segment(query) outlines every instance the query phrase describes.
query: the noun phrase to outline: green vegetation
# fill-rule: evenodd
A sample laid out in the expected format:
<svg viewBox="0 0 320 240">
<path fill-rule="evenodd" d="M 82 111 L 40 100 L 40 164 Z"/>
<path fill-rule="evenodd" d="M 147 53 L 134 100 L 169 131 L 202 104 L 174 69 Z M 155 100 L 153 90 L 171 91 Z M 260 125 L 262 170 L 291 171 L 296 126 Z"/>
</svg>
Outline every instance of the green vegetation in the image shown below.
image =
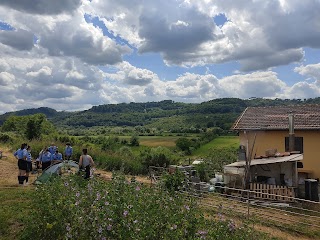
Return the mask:
<svg viewBox="0 0 320 240">
<path fill-rule="evenodd" d="M 29 109 L 0 115 L 0 124 L 2 124 L 11 116 L 26 116 L 40 113 L 45 114 L 48 120 L 52 122 L 60 132 L 70 135 L 108 135 L 112 134 L 123 135 L 147 135 L 151 136 L 160 135 L 164 133 L 200 133 L 205 132 L 209 129 L 216 129 L 219 134 L 226 134 L 236 119 L 245 108 L 251 106 L 268 106 L 283 105 L 320 103 L 320 98 L 308 99 L 267 99 L 257 98 L 245 100 L 234 98 L 224 98 L 222 99 L 216 99 L 198 104 L 192 103 L 179 103 L 168 100 L 157 102 L 135 103 L 108 104 L 99 106 L 95 106 L 88 110 L 77 112 L 58 112 L 53 109 L 47 108 Z"/>
<path fill-rule="evenodd" d="M 201 146 L 192 153 L 193 156 L 207 156 L 213 149 L 226 148 L 226 147 L 237 148 L 239 147 L 239 137 L 237 136 L 220 136 L 216 138 L 208 143 Z"/>
<path fill-rule="evenodd" d="M 38 210 L 32 213 L 25 226 L 21 239 L 130 239 L 222 239 L 226 240 L 241 239 L 249 239 L 253 234 L 260 239 L 268 239 L 267 237 L 256 232 L 244 222 L 237 224 L 231 219 L 222 219 L 206 218 L 194 198 L 185 198 L 179 194 L 171 194 L 164 189 L 147 187 L 135 182 L 128 182 L 122 174 L 113 176 L 112 182 L 106 182 L 95 178 L 88 181 L 76 176 L 67 177 L 63 179 L 57 178 L 47 185 L 38 188 L 33 197 L 33 201 Z"/>
<path fill-rule="evenodd" d="M 35 210 L 34 206 L 32 203 L 32 197 L 33 191 L 29 188 L 1 188 L 0 191 L 0 239 L 5 240 L 14 240 L 19 238 L 20 232 L 23 228 L 23 226 L 26 222 L 29 214 Z"/>
</svg>

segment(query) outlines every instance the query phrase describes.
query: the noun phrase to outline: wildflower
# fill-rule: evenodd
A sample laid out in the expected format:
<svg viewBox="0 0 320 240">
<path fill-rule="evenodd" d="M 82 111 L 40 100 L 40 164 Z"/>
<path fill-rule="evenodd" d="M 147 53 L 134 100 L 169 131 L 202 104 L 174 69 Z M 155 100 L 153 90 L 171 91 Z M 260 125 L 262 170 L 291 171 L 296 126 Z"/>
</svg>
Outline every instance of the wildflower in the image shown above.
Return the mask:
<svg viewBox="0 0 320 240">
<path fill-rule="evenodd" d="M 112 227 L 112 225 L 110 223 L 107 227 L 107 231 L 111 231 Z"/>
<path fill-rule="evenodd" d="M 68 182 L 64 182 L 64 186 L 66 187 L 70 184 Z"/>
<path fill-rule="evenodd" d="M 69 222 L 66 227 L 66 230 L 68 233 L 71 229 Z"/>
<path fill-rule="evenodd" d="M 175 224 L 169 229 L 173 230 L 177 229 L 177 225 Z"/>
<path fill-rule="evenodd" d="M 106 200 L 105 205 L 108 206 L 109 204 L 108 200 L 107 202 Z"/>
<path fill-rule="evenodd" d="M 72 239 L 72 236 L 69 232 L 68 234 L 67 232 L 66 237 Z"/>
<path fill-rule="evenodd" d="M 139 185 L 137 186 L 136 186 L 135 190 L 138 191 L 142 190 L 141 189 Z"/>
<path fill-rule="evenodd" d="M 128 211 L 126 209 L 123 213 L 123 215 L 125 218 L 128 214 Z"/>
<path fill-rule="evenodd" d="M 101 240 L 106 240 L 106 237 L 102 237 Z"/>
<path fill-rule="evenodd" d="M 230 232 L 234 232 L 236 226 L 235 225 L 234 221 L 232 220 L 231 220 L 228 225 L 228 227 Z"/>
<path fill-rule="evenodd" d="M 190 209 L 191 208 L 187 205 L 183 206 L 185 207 L 185 209 L 189 211 Z"/>
<path fill-rule="evenodd" d="M 80 192 L 77 192 L 76 195 L 76 197 L 79 197 L 80 196 Z"/>
<path fill-rule="evenodd" d="M 96 200 L 99 201 L 101 197 L 100 193 L 98 191 L 97 194 Z"/>
<path fill-rule="evenodd" d="M 101 234 L 103 229 L 102 229 L 101 225 L 98 230 L 98 233 Z"/>
<path fill-rule="evenodd" d="M 133 223 L 138 223 L 138 220 L 134 220 Z"/>
<path fill-rule="evenodd" d="M 113 219 L 112 218 L 108 218 L 108 221 L 113 221 Z"/>
<path fill-rule="evenodd" d="M 199 236 L 200 234 L 200 239 L 205 239 L 207 234 L 208 234 L 208 232 L 203 230 L 199 230 L 197 233 Z"/>
<path fill-rule="evenodd" d="M 53 225 L 54 224 L 47 223 L 46 228 L 48 229 L 52 229 Z"/>
<path fill-rule="evenodd" d="M 79 201 L 75 201 L 77 202 L 73 205 L 78 206 L 79 205 Z"/>
</svg>

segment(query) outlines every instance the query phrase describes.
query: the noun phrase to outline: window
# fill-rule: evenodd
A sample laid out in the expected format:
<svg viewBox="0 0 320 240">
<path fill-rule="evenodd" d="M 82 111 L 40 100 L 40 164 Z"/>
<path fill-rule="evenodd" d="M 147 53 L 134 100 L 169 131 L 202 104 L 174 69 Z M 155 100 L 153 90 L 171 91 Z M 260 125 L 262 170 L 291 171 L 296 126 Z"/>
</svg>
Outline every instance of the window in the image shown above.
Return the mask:
<svg viewBox="0 0 320 240">
<path fill-rule="evenodd" d="M 295 137 L 295 146 L 294 150 L 296 151 L 300 151 L 300 153 L 303 153 L 303 137 Z M 285 151 L 289 151 L 289 137 L 285 137 Z"/>
</svg>

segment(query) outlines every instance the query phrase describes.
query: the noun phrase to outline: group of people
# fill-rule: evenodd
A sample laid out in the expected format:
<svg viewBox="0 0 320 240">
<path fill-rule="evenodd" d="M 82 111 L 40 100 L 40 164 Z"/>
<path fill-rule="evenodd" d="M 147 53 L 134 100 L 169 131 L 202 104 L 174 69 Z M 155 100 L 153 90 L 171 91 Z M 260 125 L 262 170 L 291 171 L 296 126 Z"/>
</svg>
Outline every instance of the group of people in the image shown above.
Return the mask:
<svg viewBox="0 0 320 240">
<path fill-rule="evenodd" d="M 46 169 L 48 167 L 52 164 L 58 163 L 64 160 L 63 159 L 62 153 L 60 153 L 57 146 L 53 143 L 48 147 L 45 147 L 41 150 L 37 159 L 36 158 L 37 168 L 40 168 L 41 165 L 42 170 Z M 70 160 L 72 156 L 73 152 L 73 151 L 72 147 L 70 143 L 67 143 L 64 152 L 64 159 L 66 160 Z"/>
<path fill-rule="evenodd" d="M 64 159 L 62 153 L 60 153 L 57 146 L 53 142 L 49 147 L 45 147 L 41 150 L 37 159 L 36 160 L 36 165 L 37 169 L 41 169 L 44 170 L 53 164 L 61 162 L 64 160 L 69 160 L 72 158 L 73 150 L 71 144 L 67 142 L 64 152 Z M 31 147 L 27 143 L 23 143 L 19 149 L 14 153 L 14 155 L 18 161 L 18 170 L 19 168 L 18 176 L 18 180 L 20 186 L 24 184 L 25 181 L 27 185 L 29 180 L 29 175 L 32 170 L 32 164 Z M 83 149 L 79 161 L 79 169 L 83 169 L 85 172 L 85 178 L 90 178 L 91 168 L 94 164 L 92 157 L 88 154 L 87 149 Z"/>
</svg>

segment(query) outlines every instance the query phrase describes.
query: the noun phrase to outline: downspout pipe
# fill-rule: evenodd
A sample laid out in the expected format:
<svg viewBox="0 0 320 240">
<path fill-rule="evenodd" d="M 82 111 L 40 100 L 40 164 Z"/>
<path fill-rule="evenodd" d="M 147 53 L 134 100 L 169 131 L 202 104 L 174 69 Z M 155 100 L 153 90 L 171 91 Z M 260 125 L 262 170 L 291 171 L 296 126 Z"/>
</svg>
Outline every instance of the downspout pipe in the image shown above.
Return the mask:
<svg viewBox="0 0 320 240">
<path fill-rule="evenodd" d="M 294 114 L 290 113 L 288 116 L 289 122 L 289 152 L 295 151 L 295 142 L 294 125 Z"/>
</svg>

